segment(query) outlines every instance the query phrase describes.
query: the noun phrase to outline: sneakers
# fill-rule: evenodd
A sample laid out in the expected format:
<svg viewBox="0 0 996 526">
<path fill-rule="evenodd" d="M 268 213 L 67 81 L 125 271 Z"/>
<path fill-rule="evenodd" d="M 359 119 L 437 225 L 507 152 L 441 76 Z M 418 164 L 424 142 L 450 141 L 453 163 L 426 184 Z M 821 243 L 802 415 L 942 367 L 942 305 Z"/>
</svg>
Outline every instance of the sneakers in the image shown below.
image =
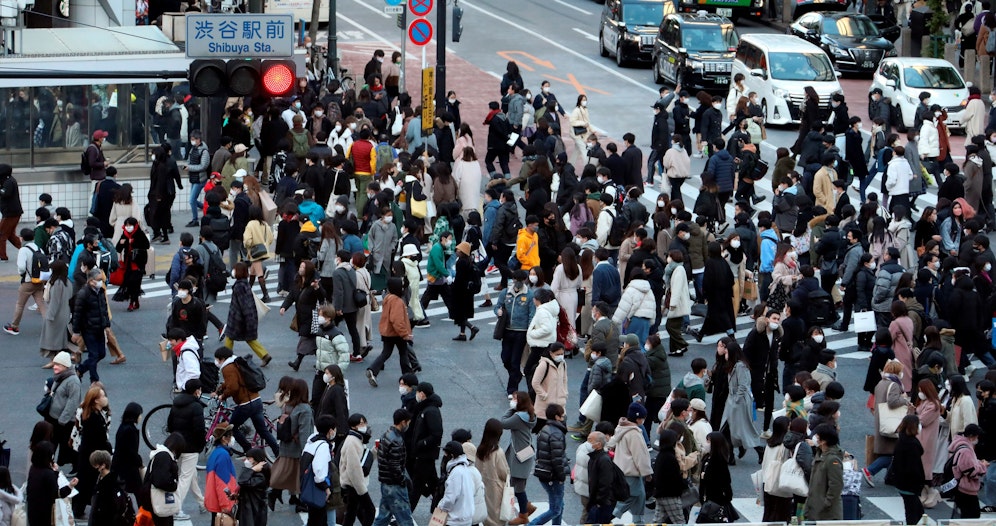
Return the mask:
<svg viewBox="0 0 996 526">
<path fill-rule="evenodd" d="M 219 334 L 218 341 L 222 341 L 225 339 L 225 335 L 227 328 L 227 323 L 223 325 L 221 329 L 219 329 Z"/>
<path fill-rule="evenodd" d="M 452 340 L 455 341 L 467 341 L 467 337 L 463 334 L 459 334 L 459 335 L 453 338 Z"/>
<path fill-rule="evenodd" d="M 174 516 L 174 520 L 179 521 L 188 521 L 190 520 L 190 516 L 182 511 Z"/>
<path fill-rule="evenodd" d="M 873 483 L 872 475 L 867 468 L 863 468 L 862 471 L 863 476 L 866 482 L 869 486 L 870 487 L 874 488 L 875 486 L 874 481 Z"/>
<path fill-rule="evenodd" d="M 572 433 L 570 436 L 571 439 L 577 442 L 584 442 L 587 440 L 587 436 L 579 433 Z"/>
<path fill-rule="evenodd" d="M 667 352 L 668 356 L 675 357 L 680 357 L 684 355 L 687 351 L 688 349 L 687 347 L 685 348 L 679 349 L 673 352 Z"/>
<path fill-rule="evenodd" d="M 373 372 L 372 370 L 368 369 L 365 372 L 366 377 L 368 380 L 369 384 L 373 387 L 378 387 L 376 376 Z"/>
<path fill-rule="evenodd" d="M 428 319 L 424 319 L 414 324 L 416 328 L 428 328 L 432 325 L 431 324 Z"/>
<path fill-rule="evenodd" d="M 36 303 L 27 307 L 28 310 L 31 311 L 37 311 L 38 309 L 38 307 L 37 303 Z"/>
<path fill-rule="evenodd" d="M 355 363 L 362 363 L 364 360 L 363 356 L 357 355 L 350 355 L 350 362 Z"/>
<path fill-rule="evenodd" d="M 192 220 L 192 221 L 186 224 L 186 228 L 200 227 L 200 222 L 197 220 Z"/>
<path fill-rule="evenodd" d="M 486 274 L 492 274 L 496 272 L 498 272 L 499 268 L 496 265 L 492 264 L 486 270 Z"/>
<path fill-rule="evenodd" d="M 19 335 L 19 331 L 20 332 L 18 327 L 8 323 L 3 326 L 3 330 L 7 333 L 13 335 Z"/>
</svg>

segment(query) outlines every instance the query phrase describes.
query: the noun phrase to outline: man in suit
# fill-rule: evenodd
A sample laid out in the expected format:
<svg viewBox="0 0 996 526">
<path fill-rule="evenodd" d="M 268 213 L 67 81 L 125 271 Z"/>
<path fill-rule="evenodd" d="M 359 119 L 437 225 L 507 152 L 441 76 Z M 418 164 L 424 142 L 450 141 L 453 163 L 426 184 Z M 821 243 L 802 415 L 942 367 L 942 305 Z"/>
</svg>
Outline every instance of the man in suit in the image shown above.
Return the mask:
<svg viewBox="0 0 996 526">
<path fill-rule="evenodd" d="M 622 136 L 626 147 L 621 155 L 624 165 L 624 170 L 623 183 L 625 187 L 635 186 L 639 186 L 643 180 L 642 176 L 643 154 L 641 150 L 635 146 L 635 135 L 632 133 L 627 133 Z"/>
</svg>

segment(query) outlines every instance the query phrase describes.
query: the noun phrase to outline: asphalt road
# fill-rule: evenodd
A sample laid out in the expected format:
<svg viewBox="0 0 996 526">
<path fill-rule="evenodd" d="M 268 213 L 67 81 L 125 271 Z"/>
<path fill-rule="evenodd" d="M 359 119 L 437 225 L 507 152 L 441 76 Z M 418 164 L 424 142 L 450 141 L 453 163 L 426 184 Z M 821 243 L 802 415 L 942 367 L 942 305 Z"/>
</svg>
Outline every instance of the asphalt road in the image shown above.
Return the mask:
<svg viewBox="0 0 996 526">
<path fill-rule="evenodd" d="M 451 59 L 449 88 L 457 90 L 481 142 L 485 135 L 478 126 L 488 100 L 498 99 L 498 80 L 509 59 L 518 60 L 527 84 L 535 93 L 542 79 L 550 80 L 559 99 L 569 107 L 581 91 L 588 93 L 593 124 L 611 138 L 632 130 L 646 153 L 652 115 L 649 105 L 658 97 L 649 68 L 617 68 L 613 60 L 599 57 L 596 42 L 601 5 L 583 0 L 548 0 L 541 2 L 486 0 L 460 1 L 465 10 L 463 42 L 448 43 Z M 477 442 L 486 419 L 503 415 L 507 407 L 499 344 L 491 338 L 491 313 L 479 308 L 474 321 L 484 329 L 474 342 L 451 342 L 458 330 L 447 321 L 440 301 L 433 305 L 432 328 L 416 330 L 416 348 L 424 370 L 419 379 L 433 383 L 444 402 L 442 409 L 446 439 L 455 428 L 471 429 Z M 156 344 L 163 329 L 167 297 L 162 280 L 172 249 L 159 248 L 159 275 L 146 281 L 147 295 L 139 312 L 126 313 L 124 304 L 113 303 L 115 331 L 129 359 L 125 365 L 111 366 L 105 360 L 100 368 L 115 415 L 112 431 L 117 429 L 118 416 L 128 402 L 137 401 L 147 409 L 170 400 L 171 368 L 160 360 Z M 38 313 L 26 312 L 20 336 L 0 335 L 6 359 L 0 395 L 9 409 L 0 413 L 0 429 L 12 450 L 12 471 L 15 482 L 23 481 L 27 438 L 37 417 L 34 410 L 48 372 L 39 368 L 43 362 L 36 353 L 40 322 Z M 356 72 L 377 47 L 389 49 L 400 44 L 401 31 L 394 26 L 394 18 L 380 14 L 380 1 L 339 0 L 339 34 L 345 62 Z M 856 351 L 855 334 L 828 332 L 829 346 L 840 355 L 838 374 L 848 391 L 841 410 L 842 444 L 863 463 L 864 436 L 872 430 L 872 418 L 865 406 L 867 395 L 861 390 L 868 359 Z M 380 388 L 371 388 L 363 377 L 363 364 L 353 364 L 345 374 L 350 382 L 351 411 L 365 413 L 376 437 L 383 433 L 399 403 L 395 380 L 401 374 L 395 358 L 380 376 Z M 282 318 L 275 309 L 261 322 L 260 339 L 275 357 L 267 372 L 271 384 L 265 394 L 270 397 L 281 375 L 312 379 L 310 369 L 295 373 L 284 363 L 293 356 L 297 336 L 289 331 L 290 313 Z M 865 517 L 873 519 L 902 519 L 902 505 L 895 491 L 883 485 L 880 473 L 877 488 L 862 488 Z M 749 475 L 758 468 L 752 452 L 732 470 L 737 507 L 746 518 L 760 520 L 760 509 L 755 506 Z M 716 337 L 710 337 L 670 363 L 673 382 L 678 382 L 694 356 L 713 361 Z M 580 360 L 568 360 L 570 396 L 567 406 L 572 420 L 579 405 L 577 390 L 585 369 Z M 844 86 L 853 107 L 864 114 L 868 80 L 846 80 Z M 764 157 L 773 159 L 773 147 L 790 144 L 797 132 L 791 128 L 770 130 Z M 12 317 L 16 287 L 9 283 L 0 283 L 0 320 Z M 283 506 L 269 518 L 275 526 L 298 525 L 302 520 Z M 565 521 L 575 524 L 580 512 L 579 500 L 567 487 Z M 409 46 L 409 89 L 415 90 L 420 51 Z M 770 33 L 776 30 L 745 20 L 737 27 L 741 33 Z M 531 500 L 542 505 L 548 498 L 534 478 L 527 487 Z M 429 523 L 429 505 L 423 502 L 415 513 L 416 523 Z M 186 511 L 193 514 L 193 524 L 208 524 L 209 518 L 197 515 L 192 499 L 188 499 Z M 747 318 L 739 318 L 737 338 L 742 341 L 753 323 Z M 951 510 L 944 503 L 928 513 L 935 518 L 949 518 Z M 0 264 L 0 274 L 16 274 L 13 261 Z M 228 312 L 225 298 L 214 308 L 221 318 Z M 685 202 L 693 202 L 697 191 L 688 183 Z M 371 488 L 375 503 L 379 501 L 379 485 L 372 479 Z M 760 208 L 771 209 L 764 183 L 757 186 L 768 199 Z M 930 204 L 935 198 L 931 193 L 921 199 L 921 205 Z M 701 169 L 703 161 L 693 160 L 693 173 Z M 250 352 L 243 344 L 236 352 Z M 567 454 L 573 458 L 573 441 Z"/>
</svg>

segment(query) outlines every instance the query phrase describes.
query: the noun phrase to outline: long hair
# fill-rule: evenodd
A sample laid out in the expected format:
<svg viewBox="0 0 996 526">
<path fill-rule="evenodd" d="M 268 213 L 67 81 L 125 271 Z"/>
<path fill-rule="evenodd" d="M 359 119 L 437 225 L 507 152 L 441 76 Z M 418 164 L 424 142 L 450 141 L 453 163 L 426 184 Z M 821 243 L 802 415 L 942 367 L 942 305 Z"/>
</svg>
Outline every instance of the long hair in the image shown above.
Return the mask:
<svg viewBox="0 0 996 526">
<path fill-rule="evenodd" d="M 493 453 L 499 450 L 499 444 L 503 431 L 502 423 L 498 419 L 491 418 L 486 422 L 481 440 L 478 446 L 476 455 L 479 460 L 484 461 Z"/>
<path fill-rule="evenodd" d="M 727 356 L 722 364 L 724 372 L 728 374 L 732 372 L 735 366 L 738 361 L 742 362 L 749 368 L 749 364 L 740 346 L 733 337 L 725 336 L 719 342 L 727 349 Z M 717 355 L 718 366 L 723 359 Z"/>
<path fill-rule="evenodd" d="M 304 273 L 297 276 L 297 284 L 300 290 L 303 290 L 311 284 L 314 279 L 316 270 L 315 264 L 310 260 L 301 261 L 304 266 Z"/>
<path fill-rule="evenodd" d="M 92 385 L 85 394 L 83 401 L 81 405 L 82 409 L 82 420 L 87 420 L 97 410 L 96 406 L 96 402 L 104 392 L 104 389 L 102 385 Z"/>
<path fill-rule="evenodd" d="M 527 412 L 531 419 L 536 416 L 532 400 L 527 392 L 519 391 L 512 394 L 516 402 L 516 412 Z"/>
<path fill-rule="evenodd" d="M 564 272 L 568 279 L 573 280 L 578 278 L 580 270 L 574 250 L 569 247 L 563 249 L 560 255 L 561 262 Z"/>
<path fill-rule="evenodd" d="M 714 461 L 725 462 L 730 458 L 729 445 L 725 437 L 722 432 L 712 432 L 707 435 L 707 440 L 711 446 L 711 457 L 716 460 Z"/>
<path fill-rule="evenodd" d="M 936 387 L 933 384 L 929 379 L 924 378 L 918 382 L 917 387 L 919 393 L 923 393 L 926 399 L 924 400 L 920 400 L 919 403 L 933 403 L 940 414 L 942 407 Z"/>
</svg>

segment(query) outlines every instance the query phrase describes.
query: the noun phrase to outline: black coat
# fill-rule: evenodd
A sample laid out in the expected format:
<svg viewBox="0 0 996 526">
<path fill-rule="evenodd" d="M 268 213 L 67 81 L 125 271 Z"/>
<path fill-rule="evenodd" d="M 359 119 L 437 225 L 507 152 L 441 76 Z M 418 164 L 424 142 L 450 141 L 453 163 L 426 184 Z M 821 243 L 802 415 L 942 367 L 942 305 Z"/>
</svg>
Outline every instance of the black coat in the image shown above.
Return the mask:
<svg viewBox="0 0 996 526">
<path fill-rule="evenodd" d="M 473 285 L 481 286 L 481 278 L 478 273 L 477 267 L 469 256 L 458 256 L 455 265 L 455 274 L 451 291 L 453 300 L 450 307 L 450 317 L 458 324 L 474 318 L 474 298 L 475 294 L 472 289 Z"/>
<path fill-rule="evenodd" d="M 266 498 L 270 480 L 270 467 L 266 464 L 259 473 L 251 469 L 242 469 L 238 479 L 239 488 L 238 497 L 238 521 L 241 526 L 267 526 L 267 519 Z"/>
<path fill-rule="evenodd" d="M 315 310 L 320 303 L 326 300 L 324 289 L 320 287 L 316 289 L 308 284 L 302 290 L 296 283 L 282 304 L 280 309 L 286 309 L 296 303 L 295 316 L 297 323 L 299 336 L 304 337 L 312 336 L 311 331 L 312 319 Z"/>
<path fill-rule="evenodd" d="M 720 257 L 711 257 L 706 260 L 703 281 L 703 292 L 708 306 L 706 319 L 700 330 L 703 335 L 722 333 L 736 327 L 735 314 L 733 308 L 733 293 L 734 277 L 728 263 Z"/>
<path fill-rule="evenodd" d="M 91 453 L 98 450 L 113 451 L 108 438 L 108 422 L 102 413 L 93 411 L 88 419 L 82 420 L 80 435 L 79 456 L 76 464 L 79 483 L 76 489 L 79 493 L 74 499 L 85 507 L 85 503 L 89 502 L 96 484 L 98 473 L 90 464 L 89 459 Z M 79 504 L 75 504 L 74 511 Z"/>
<path fill-rule="evenodd" d="M 98 480 L 92 498 L 88 524 L 114 526 L 123 526 L 119 519 L 120 515 L 117 508 L 117 496 L 125 489 L 122 482 L 113 470 Z"/>
<path fill-rule="evenodd" d="M 21 216 L 23 213 L 23 209 L 19 195 L 18 184 L 16 180 L 13 176 L 8 176 L 0 184 L 0 215 L 5 218 L 12 218 Z"/>
<path fill-rule="evenodd" d="M 671 497 L 680 497 L 685 487 L 685 480 L 683 476 L 677 460 L 674 448 L 662 449 L 655 460 L 654 469 L 654 477 L 655 489 L 654 496 L 658 498 Z"/>
<path fill-rule="evenodd" d="M 316 420 L 321 416 L 326 415 L 332 416 L 336 422 L 336 437 L 345 437 L 350 429 L 348 425 L 348 404 L 344 387 L 340 385 L 336 384 L 327 386 L 314 416 Z"/>
<path fill-rule="evenodd" d="M 588 509 L 598 506 L 614 505 L 616 501 L 613 496 L 612 486 L 613 482 L 614 472 L 613 462 L 604 450 L 594 450 L 589 455 L 588 470 L 589 494 Z"/>
<path fill-rule="evenodd" d="M 105 179 L 98 183 L 96 201 L 93 215 L 101 220 L 101 232 L 104 237 L 113 237 L 113 227 L 108 220 L 114 203 L 114 195 L 117 190 L 120 189 L 120 185 L 114 179 Z"/>
<path fill-rule="evenodd" d="M 436 460 L 439 455 L 443 431 L 443 424 L 440 409 L 442 402 L 438 394 L 434 393 L 421 402 L 417 402 L 411 425 L 413 429 L 412 435 L 412 446 L 409 450 L 409 460 Z"/>
<path fill-rule="evenodd" d="M 81 289 L 76 295 L 72 320 L 73 332 L 77 334 L 83 333 L 103 335 L 105 328 L 110 326 L 110 322 L 106 296 L 103 289 L 95 290 L 88 284 L 84 283 Z M 85 464 L 89 465 L 88 458 Z"/>
<path fill-rule="evenodd" d="M 711 501 L 721 505 L 727 505 L 731 503 L 733 495 L 732 492 L 732 483 L 727 459 L 708 456 L 706 462 L 706 466 L 702 476 L 701 482 L 700 495 L 702 502 Z"/>
<path fill-rule="evenodd" d="M 536 459 L 534 473 L 541 482 L 552 482 L 563 483 L 570 472 L 570 468 L 566 452 L 566 435 L 567 429 L 564 423 L 552 420 L 547 422 L 543 429 L 538 433 L 536 447 Z"/>
<path fill-rule="evenodd" d="M 896 442 L 892 461 L 886 479 L 893 477 L 895 487 L 899 490 L 914 493 L 921 491 L 926 479 L 921 459 L 924 450 L 918 439 L 914 436 L 910 436 L 902 433 Z"/>
<path fill-rule="evenodd" d="M 711 107 L 707 107 L 702 113 L 701 122 L 698 127 L 702 140 L 709 142 L 711 147 L 712 140 L 721 137 L 722 125 L 721 126 L 722 116 L 721 111 Z"/>
<path fill-rule="evenodd" d="M 116 480 L 120 479 L 121 483 L 128 493 L 137 493 L 141 488 L 141 479 L 140 472 L 143 465 L 143 459 L 139 452 L 140 442 L 140 434 L 136 423 L 130 422 L 122 422 L 115 435 L 115 445 L 111 468 Z M 202 426 L 201 442 L 205 436 Z M 203 427 L 203 415 L 201 421 Z"/>
<path fill-rule="evenodd" d="M 668 121 L 668 115 L 666 111 L 662 110 L 654 118 L 651 134 L 651 148 L 658 151 L 662 154 L 669 146 L 671 142 L 670 131 Z"/>
<path fill-rule="evenodd" d="M 258 336 L 258 314 L 251 289 L 246 279 L 235 280 L 232 286 L 231 302 L 224 335 L 235 341 L 249 341 L 256 340 Z"/>
<path fill-rule="evenodd" d="M 561 231 L 554 226 L 549 226 L 542 219 L 537 232 L 539 254 L 540 258 L 540 266 L 543 270 L 548 282 L 552 280 L 553 272 L 557 265 L 557 260 L 563 250 L 569 241 L 568 236 L 569 232 Z"/>
<path fill-rule="evenodd" d="M 137 496 L 137 501 L 140 506 L 148 510 L 152 510 L 151 489 L 153 486 L 164 491 L 176 491 L 178 484 L 178 465 L 169 452 L 165 451 L 160 451 L 150 460 L 150 464 L 147 469 L 141 492 Z"/>
<path fill-rule="evenodd" d="M 167 419 L 167 432 L 179 432 L 185 440 L 184 453 L 200 453 L 206 445 L 206 434 L 204 414 L 204 406 L 197 397 L 182 392 L 175 397 Z"/>
<path fill-rule="evenodd" d="M 68 496 L 72 488 L 68 486 L 60 488 L 58 482 L 58 474 L 49 467 L 38 467 L 32 466 L 28 473 L 26 489 L 26 509 L 28 526 L 50 526 L 53 522 L 53 505 L 56 499 Z"/>
</svg>

